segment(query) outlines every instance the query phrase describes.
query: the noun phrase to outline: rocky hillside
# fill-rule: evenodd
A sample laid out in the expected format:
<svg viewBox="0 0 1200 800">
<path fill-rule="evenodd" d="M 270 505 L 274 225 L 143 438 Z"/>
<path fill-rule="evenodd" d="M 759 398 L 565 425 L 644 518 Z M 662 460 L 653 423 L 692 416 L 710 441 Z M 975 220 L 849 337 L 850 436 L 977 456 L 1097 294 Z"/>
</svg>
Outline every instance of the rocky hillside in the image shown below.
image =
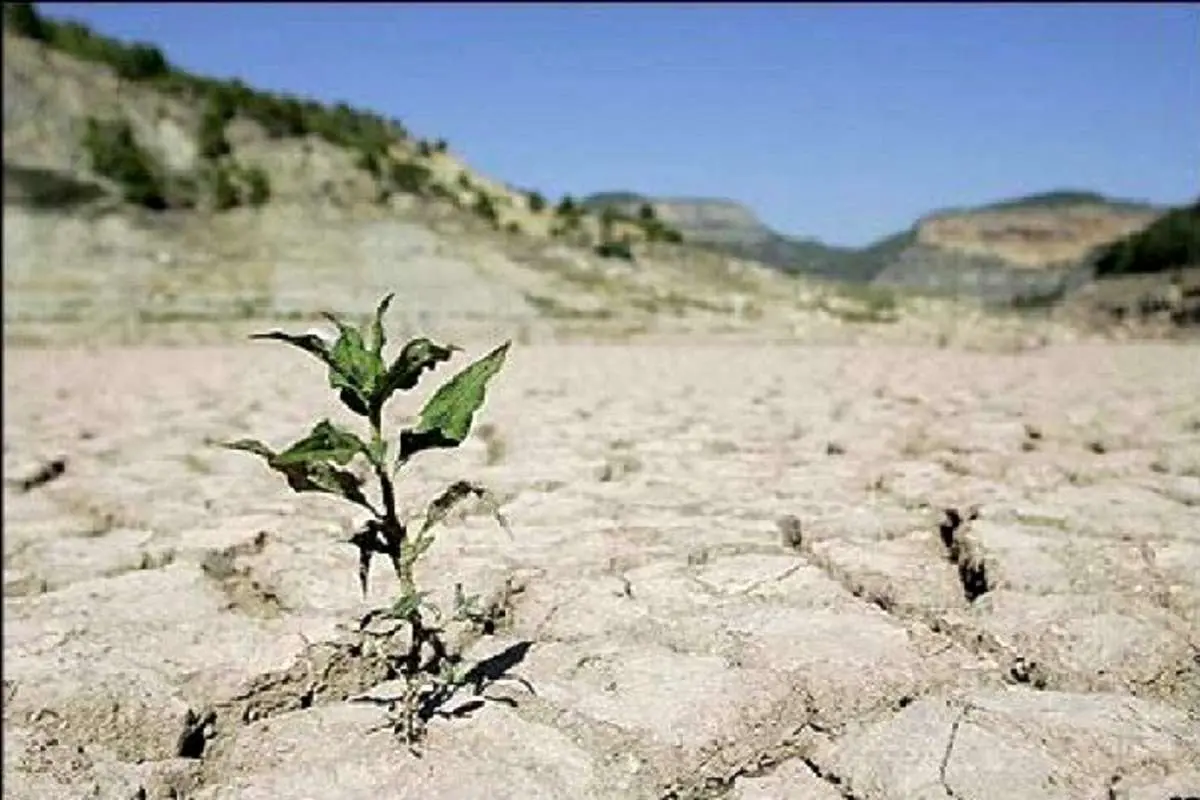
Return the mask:
<svg viewBox="0 0 1200 800">
<path fill-rule="evenodd" d="M 427 332 L 486 326 L 495 331 L 604 327 L 620 330 L 735 326 L 795 331 L 856 321 L 903 321 L 908 308 L 890 296 L 841 290 L 791 278 L 750 260 L 692 247 L 653 209 L 590 211 L 568 196 L 552 202 L 535 191 L 523 191 L 475 170 L 444 141 L 417 137 L 400 122 L 355 109 L 265 93 L 236 81 L 218 81 L 180 71 L 154 45 L 118 42 L 80 25 L 41 17 L 29 3 L 4 7 L 4 320 L 6 341 L 136 341 L 238 335 L 273 321 L 315 318 L 317 311 L 365 314 L 385 291 L 397 292 L 396 312 Z"/>
<path fill-rule="evenodd" d="M 786 236 L 765 226 L 748 208 L 726 200 L 647 198 L 623 191 L 589 196 L 584 205 L 590 208 L 613 206 L 624 210 L 643 205 L 653 208 L 658 217 L 680 229 L 689 241 L 759 260 L 788 272 L 925 292 L 948 292 L 1002 304 L 1055 295 L 1090 276 L 1088 265 L 1099 248 L 1143 229 L 1164 212 L 1149 205 L 1118 200 L 1087 192 L 1058 191 L 1015 199 L 976 208 L 941 211 L 922 217 L 913 227 L 861 249 L 831 247 L 817 241 Z"/>
<path fill-rule="evenodd" d="M 78 198 L 99 191 L 154 211 L 189 209 L 215 211 L 280 202 L 326 202 L 343 207 L 370 204 L 385 207 L 401 194 L 469 211 L 499 230 L 593 246 L 613 242 L 677 240 L 679 234 L 655 220 L 586 213 L 570 196 L 552 203 L 536 191 L 518 191 L 469 167 L 443 140 L 415 138 L 401 122 L 345 106 L 258 91 L 238 81 L 217 81 L 178 70 L 154 45 L 122 42 L 101 35 L 80 24 L 45 18 L 28 3 L 6 5 L 4 40 L 4 120 L 6 177 L 22 182 L 17 192 L 47 200 L 62 192 L 64 180 L 77 186 L 69 195 Z"/>
<path fill-rule="evenodd" d="M 1145 228 L 1162 213 L 1162 209 L 1146 204 L 1112 199 L 1094 193 L 1062 191 L 1026 197 L 977 208 L 932 214 L 919 222 L 916 228 L 916 244 L 986 258 L 996 258 L 1014 266 L 1034 269 L 1053 268 L 1078 264 L 1098 247 Z"/>
</svg>

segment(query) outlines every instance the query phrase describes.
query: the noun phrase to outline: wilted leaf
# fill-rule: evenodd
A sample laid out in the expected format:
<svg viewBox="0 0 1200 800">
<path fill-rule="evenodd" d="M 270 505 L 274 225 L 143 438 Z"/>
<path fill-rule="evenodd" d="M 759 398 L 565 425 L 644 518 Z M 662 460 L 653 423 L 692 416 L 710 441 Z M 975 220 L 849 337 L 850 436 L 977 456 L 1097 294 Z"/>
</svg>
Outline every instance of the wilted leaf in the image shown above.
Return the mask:
<svg viewBox="0 0 1200 800">
<path fill-rule="evenodd" d="M 458 348 L 452 346 L 441 346 L 424 337 L 409 341 L 394 360 L 377 387 L 371 403 L 376 410 L 381 409 L 394 392 L 410 390 L 415 387 L 424 371 L 435 368 L 438 363 L 447 361 Z"/>
<path fill-rule="evenodd" d="M 511 342 L 505 342 L 487 355 L 469 365 L 439 388 L 422 409 L 419 422 L 414 429 L 401 432 L 400 458 L 404 460 L 420 450 L 438 447 L 453 447 L 459 445 L 469 434 L 474 414 L 484 402 L 487 383 L 503 366 Z"/>
<path fill-rule="evenodd" d="M 512 535 L 505 519 L 499 509 L 499 505 L 490 491 L 484 487 L 464 480 L 459 480 L 449 486 L 431 502 L 427 508 L 420 533 L 423 534 L 436 525 L 443 522 L 453 508 L 468 497 L 475 497 L 485 502 L 500 526 Z"/>
</svg>

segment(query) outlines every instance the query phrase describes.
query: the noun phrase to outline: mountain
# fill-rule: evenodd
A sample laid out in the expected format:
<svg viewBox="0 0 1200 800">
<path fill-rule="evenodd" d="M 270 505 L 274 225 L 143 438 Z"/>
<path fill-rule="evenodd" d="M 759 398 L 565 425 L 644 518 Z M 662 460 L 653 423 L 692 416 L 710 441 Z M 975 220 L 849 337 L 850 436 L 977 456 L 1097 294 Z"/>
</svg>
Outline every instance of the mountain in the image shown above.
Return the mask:
<svg viewBox="0 0 1200 800">
<path fill-rule="evenodd" d="M 610 191 L 588 195 L 582 202 L 583 207 L 595 211 L 611 208 L 628 215 L 637 214 L 642 207 L 652 208 L 657 217 L 680 232 L 686 241 L 764 263 L 788 273 L 797 273 L 822 278 L 863 282 L 873 277 L 869 267 L 853 258 L 857 251 L 827 245 L 817 240 L 786 236 L 768 227 L 747 207 L 731 200 L 698 198 L 652 198 L 626 191 Z"/>
<path fill-rule="evenodd" d="M 659 218 L 679 229 L 687 241 L 769 264 L 788 273 L 910 290 L 963 294 L 1002 304 L 1023 297 L 1059 291 L 1064 283 L 1078 278 L 1098 248 L 1150 226 L 1165 210 L 1144 203 L 1110 198 L 1090 191 L 1060 190 L 1004 200 L 973 208 L 938 210 L 917 220 L 912 227 L 863 248 L 832 247 L 814 239 L 785 235 L 766 226 L 747 207 L 727 199 L 653 198 L 626 191 L 597 193 L 585 199 L 584 208 L 615 207 L 627 213 L 644 205 L 652 207 Z"/>
<path fill-rule="evenodd" d="M 4 8 L 3 57 L 4 123 L 4 321 L 6 342 L 107 341 L 226 339 L 279 321 L 317 320 L 320 311 L 365 315 L 385 292 L 397 292 L 394 311 L 409 329 L 513 335 L 514 330 L 632 330 L 779 325 L 793 331 L 838 317 L 896 318 L 894 303 L 881 312 L 857 302 L 824 302 L 841 290 L 792 279 L 757 262 L 691 246 L 655 213 L 591 212 L 569 197 L 552 200 L 531 189 L 519 189 L 475 169 L 444 140 L 418 137 L 401 122 L 369 111 L 257 90 L 237 80 L 218 80 L 181 70 L 153 44 L 118 41 L 80 24 L 48 17 L 26 2 Z"/>
<path fill-rule="evenodd" d="M 77 23 L 43 16 L 29 3 L 12 3 L 3 9 L 5 341 L 110 340 L 225 338 L 277 321 L 315 319 L 321 310 L 364 315 L 385 292 L 395 291 L 408 328 L 491 326 L 488 331 L 583 329 L 634 330 L 743 326 L 790 331 L 857 320 L 910 322 L 932 313 L 935 306 L 862 285 L 903 286 L 937 268 L 956 278 L 991 256 L 957 226 L 933 223 L 963 213 L 946 211 L 864 249 L 846 249 L 773 231 L 742 205 L 715 199 L 648 199 L 632 192 L 554 200 L 480 172 L 443 139 L 417 136 L 400 121 L 360 109 L 258 90 L 238 80 L 219 80 L 183 71 L 153 44 L 116 41 Z M 1053 275 L 1018 263 L 1019 275 Z M 992 209 L 994 214 L 1030 213 L 1024 207 Z M 1069 197 L 1070 209 L 1092 198 Z"/>
</svg>

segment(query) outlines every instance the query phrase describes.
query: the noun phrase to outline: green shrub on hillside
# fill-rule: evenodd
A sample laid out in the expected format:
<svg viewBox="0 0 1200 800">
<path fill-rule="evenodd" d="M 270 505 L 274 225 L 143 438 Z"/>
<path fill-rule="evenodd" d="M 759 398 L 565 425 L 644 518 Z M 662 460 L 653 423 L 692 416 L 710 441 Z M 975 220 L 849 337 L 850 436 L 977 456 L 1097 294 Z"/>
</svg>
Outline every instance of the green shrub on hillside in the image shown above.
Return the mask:
<svg viewBox="0 0 1200 800">
<path fill-rule="evenodd" d="M 5 5 L 4 24 L 12 33 L 45 42 L 49 46 L 81 60 L 106 64 L 127 80 L 154 82 L 159 88 L 190 100 L 216 101 L 225 109 L 223 116 L 226 121 L 239 113 L 257 122 L 271 137 L 282 138 L 315 134 L 336 145 L 350 148 L 405 139 L 408 135 L 402 124 L 369 112 L 357 111 L 343 103 L 332 106 L 285 95 L 254 90 L 237 80 L 223 81 L 194 75 L 173 67 L 158 48 L 144 43 L 128 43 L 95 33 L 86 25 L 72 21 L 60 21 L 42 17 L 31 2 Z"/>
<path fill-rule="evenodd" d="M 60 22 L 39 17 L 34 29 L 40 29 L 41 34 L 40 40 L 52 47 L 80 59 L 108 64 L 122 78 L 138 81 L 164 77 L 172 71 L 171 66 L 160 49 L 150 44 L 141 42 L 125 43 L 96 34 L 88 26 L 75 22 Z M 28 12 L 19 12 L 28 19 L 29 14 L 37 15 L 36 8 L 32 6 Z"/>
<path fill-rule="evenodd" d="M 546 207 L 546 201 L 543 195 L 536 191 L 527 192 L 528 206 L 530 211 L 534 213 L 541 213 Z"/>
<path fill-rule="evenodd" d="M 82 144 L 89 157 L 93 169 L 97 174 L 115 182 L 120 186 L 126 201 L 154 210 L 164 210 L 167 206 L 163 184 L 152 156 L 138 145 L 131 126 L 127 120 L 102 121 L 89 117 L 86 121 Z"/>
<path fill-rule="evenodd" d="M 486 193 L 480 192 L 476 197 L 471 211 L 487 221 L 495 227 L 499 227 L 499 217 L 492 197 Z"/>
<path fill-rule="evenodd" d="M 556 208 L 556 213 L 562 217 L 573 217 L 579 214 L 580 210 L 573 197 L 568 194 L 562 198 Z"/>
<path fill-rule="evenodd" d="M 173 66 L 158 47 L 143 43 L 131 43 L 100 35 L 82 23 L 41 17 L 34 3 L 5 4 L 4 23 L 7 31 L 37 41 L 79 60 L 107 65 L 124 79 L 151 84 L 154 89 L 204 109 L 197 131 L 198 154 L 207 162 L 215 162 L 233 155 L 226 131 L 229 122 L 236 117 L 256 122 L 269 137 L 277 139 L 317 136 L 331 144 L 358 153 L 357 165 L 374 176 L 381 197 L 396 191 L 456 201 L 448 188 L 433 181 L 430 169 L 412 161 L 397 161 L 389 155 L 394 144 L 410 137 L 402 123 L 371 112 L 356 110 L 345 103 L 327 104 L 290 95 L 255 90 L 239 80 L 222 80 L 199 76 Z M 127 198 L 151 208 L 167 203 L 157 167 L 137 151 L 130 134 L 123 139 L 110 130 L 104 135 L 93 135 L 92 150 L 99 150 L 100 162 L 126 190 Z M 217 207 L 227 207 L 233 195 L 226 186 L 234 181 L 202 173 L 192 176 L 214 192 Z M 266 202 L 272 192 L 265 178 L 247 184 L 245 201 Z M 423 159 L 449 150 L 445 139 L 417 141 L 416 149 Z M 568 228 L 576 228 L 582 212 L 569 197 L 560 206 Z M 497 224 L 492 198 L 475 204 L 474 210 Z M 545 199 L 538 195 L 530 201 L 536 212 L 545 207 Z"/>
<path fill-rule="evenodd" d="M 206 107 L 201 117 L 197 134 L 197 143 L 198 153 L 201 158 L 207 160 L 215 160 L 231 153 L 232 149 L 225 133 L 228 109 L 214 98 Z"/>
<path fill-rule="evenodd" d="M 427 166 L 411 161 L 392 161 L 390 171 L 391 184 L 398 190 L 409 194 L 424 195 L 430 186 L 432 172 Z"/>
<path fill-rule="evenodd" d="M 254 207 L 260 207 L 266 204 L 271 198 L 271 188 L 268 175 L 261 167 L 252 166 L 244 170 L 243 176 L 246 187 L 246 199 L 248 204 Z"/>
<path fill-rule="evenodd" d="M 21 2 L 5 4 L 3 22 L 6 29 L 19 36 L 36 40 L 43 41 L 47 38 L 47 32 L 42 20 L 32 3 Z"/>
<path fill-rule="evenodd" d="M 1182 267 L 1200 264 L 1200 199 L 1188 206 L 1172 209 L 1143 230 L 1121 239 L 1100 249 L 1095 259 L 1096 274 L 1102 276 L 1160 272 Z"/>
<path fill-rule="evenodd" d="M 237 207 L 240 203 L 240 194 L 229 169 L 222 164 L 214 168 L 211 175 L 211 188 L 214 208 L 218 211 L 225 211 Z"/>
<path fill-rule="evenodd" d="M 386 154 L 374 148 L 361 148 L 356 163 L 357 168 L 366 172 L 377 180 L 383 178 L 384 163 L 386 159 Z"/>
<path fill-rule="evenodd" d="M 607 207 L 601 211 L 600 218 L 600 225 L 601 237 L 606 240 L 612 238 L 612 232 L 615 224 L 621 217 L 613 208 Z"/>
<path fill-rule="evenodd" d="M 631 262 L 635 260 L 630 243 L 626 240 L 609 240 L 602 242 L 594 247 L 594 252 L 599 256 L 605 258 L 611 258 L 623 260 Z"/>
</svg>

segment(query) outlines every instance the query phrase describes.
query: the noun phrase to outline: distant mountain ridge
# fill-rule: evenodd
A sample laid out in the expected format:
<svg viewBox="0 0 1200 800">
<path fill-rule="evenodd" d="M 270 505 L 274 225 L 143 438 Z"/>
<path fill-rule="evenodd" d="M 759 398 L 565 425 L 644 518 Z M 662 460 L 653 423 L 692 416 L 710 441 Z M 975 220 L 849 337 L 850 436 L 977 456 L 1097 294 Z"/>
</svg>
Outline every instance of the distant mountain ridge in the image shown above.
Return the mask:
<svg viewBox="0 0 1200 800">
<path fill-rule="evenodd" d="M 974 295 L 1000 302 L 1032 293 L 1051 292 L 1088 261 L 1099 248 L 1151 225 L 1166 210 L 1144 202 L 1112 198 L 1089 190 L 1063 189 L 997 201 L 972 208 L 947 208 L 927 213 L 910 227 L 862 248 L 837 247 L 812 239 L 783 234 L 768 227 L 747 206 L 728 199 L 651 197 L 624 190 L 592 194 L 583 201 L 584 207 L 596 210 L 608 206 L 627 214 L 647 203 L 659 217 L 678 229 L 688 241 L 766 263 L 785 272 L 855 283 L 873 283 L 900 288 Z"/>
<path fill-rule="evenodd" d="M 789 236 L 771 229 L 747 206 L 732 200 L 716 198 L 653 198 L 633 192 L 613 191 L 590 194 L 581 203 L 584 208 L 595 211 L 611 208 L 623 214 L 635 214 L 644 205 L 651 205 L 658 218 L 680 231 L 688 243 L 712 247 L 745 258 L 760 261 L 785 272 L 861 282 L 872 279 L 873 271 L 865 263 L 860 268 L 856 250 L 828 245 L 818 240 Z"/>
</svg>

